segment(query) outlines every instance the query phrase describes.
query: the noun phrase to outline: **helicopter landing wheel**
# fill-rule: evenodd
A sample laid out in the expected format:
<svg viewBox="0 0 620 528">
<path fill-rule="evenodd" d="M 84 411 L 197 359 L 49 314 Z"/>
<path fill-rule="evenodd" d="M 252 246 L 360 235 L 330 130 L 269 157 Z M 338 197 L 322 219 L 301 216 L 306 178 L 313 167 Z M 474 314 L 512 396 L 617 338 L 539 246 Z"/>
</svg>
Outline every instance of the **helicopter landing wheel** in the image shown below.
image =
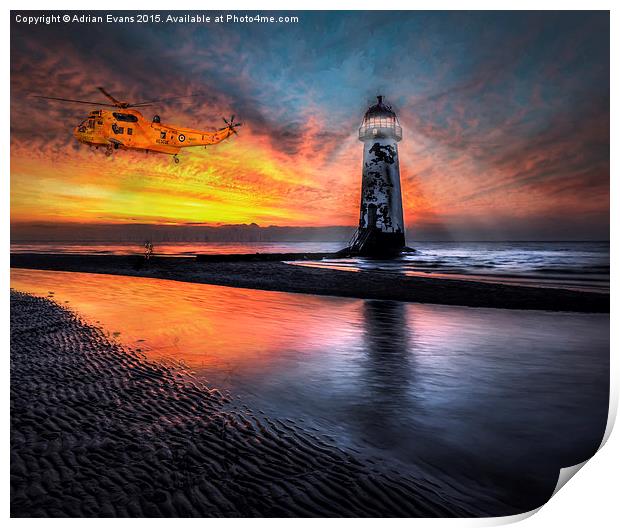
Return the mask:
<svg viewBox="0 0 620 528">
<path fill-rule="evenodd" d="M 174 163 L 176 164 L 180 163 L 180 159 L 175 155 L 174 157 L 173 155 Z"/>
</svg>

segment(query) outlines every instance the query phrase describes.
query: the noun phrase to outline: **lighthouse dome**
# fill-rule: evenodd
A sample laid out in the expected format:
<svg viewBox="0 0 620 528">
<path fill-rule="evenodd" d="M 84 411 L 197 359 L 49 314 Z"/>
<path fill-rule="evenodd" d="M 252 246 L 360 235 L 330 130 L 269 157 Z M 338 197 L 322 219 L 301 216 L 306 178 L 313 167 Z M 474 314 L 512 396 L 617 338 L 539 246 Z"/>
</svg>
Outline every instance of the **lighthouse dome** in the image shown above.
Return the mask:
<svg viewBox="0 0 620 528">
<path fill-rule="evenodd" d="M 393 138 L 399 141 L 402 139 L 402 129 L 396 115 L 391 106 L 384 101 L 384 97 L 380 95 L 377 98 L 377 103 L 369 107 L 365 114 L 361 125 L 359 129 L 359 139 L 363 141 L 376 138 Z"/>
<path fill-rule="evenodd" d="M 365 118 L 376 117 L 397 117 L 391 106 L 384 101 L 384 97 L 380 94 L 377 98 L 377 103 L 369 107 L 365 114 Z"/>
</svg>

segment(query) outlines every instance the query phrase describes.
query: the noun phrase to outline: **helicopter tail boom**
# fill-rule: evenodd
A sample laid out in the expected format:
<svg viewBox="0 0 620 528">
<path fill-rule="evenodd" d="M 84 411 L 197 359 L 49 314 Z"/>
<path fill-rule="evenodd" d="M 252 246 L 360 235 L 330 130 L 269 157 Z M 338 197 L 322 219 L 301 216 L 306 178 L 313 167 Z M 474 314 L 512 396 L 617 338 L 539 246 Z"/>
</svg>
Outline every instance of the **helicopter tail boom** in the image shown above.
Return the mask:
<svg viewBox="0 0 620 528">
<path fill-rule="evenodd" d="M 236 128 L 242 125 L 241 123 L 234 123 L 234 115 L 230 121 L 224 118 L 223 119 L 227 126 L 223 127 L 216 131 L 207 131 L 191 130 L 187 129 L 178 131 L 175 142 L 180 148 L 196 146 L 204 146 L 217 144 L 227 139 L 233 135 L 238 135 Z"/>
</svg>

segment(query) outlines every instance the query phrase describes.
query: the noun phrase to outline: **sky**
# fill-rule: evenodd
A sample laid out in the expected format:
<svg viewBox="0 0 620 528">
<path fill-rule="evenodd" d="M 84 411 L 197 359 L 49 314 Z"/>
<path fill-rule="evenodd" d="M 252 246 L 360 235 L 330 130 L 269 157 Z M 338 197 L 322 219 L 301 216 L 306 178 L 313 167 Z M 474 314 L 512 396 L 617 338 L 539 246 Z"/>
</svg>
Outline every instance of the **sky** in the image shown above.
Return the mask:
<svg viewBox="0 0 620 528">
<path fill-rule="evenodd" d="M 354 226 L 358 223 L 361 182 L 362 145 L 356 133 L 366 108 L 381 94 L 394 106 L 403 127 L 403 139 L 398 145 L 408 239 L 488 240 L 607 239 L 609 235 L 609 16 L 607 12 L 295 12 L 298 24 L 56 24 L 31 26 L 16 23 L 14 10 L 11 25 L 11 219 L 13 224 L 237 224 L 254 222 L 262 226 Z M 169 156 L 117 151 L 110 159 L 73 139 L 72 130 L 93 107 L 35 99 L 32 94 L 103 101 L 95 87 L 103 86 L 120 100 L 135 101 L 194 94 L 202 95 L 143 109 L 148 120 L 157 112 L 164 123 L 210 130 L 223 126 L 222 117 L 234 114 L 243 123 L 238 136 L 214 147 L 183 150 L 179 166 Z"/>
</svg>

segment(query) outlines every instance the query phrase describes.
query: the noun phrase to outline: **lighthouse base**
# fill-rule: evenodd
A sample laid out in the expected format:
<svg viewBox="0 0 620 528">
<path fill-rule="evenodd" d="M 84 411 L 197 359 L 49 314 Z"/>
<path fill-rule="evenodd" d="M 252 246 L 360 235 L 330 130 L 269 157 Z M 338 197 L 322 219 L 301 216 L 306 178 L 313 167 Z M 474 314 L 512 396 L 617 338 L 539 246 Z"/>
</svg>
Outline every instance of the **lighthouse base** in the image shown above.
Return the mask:
<svg viewBox="0 0 620 528">
<path fill-rule="evenodd" d="M 360 228 L 356 233 L 349 247 L 342 251 L 351 256 L 364 256 L 378 258 L 392 258 L 398 256 L 406 248 L 404 233 L 400 232 L 391 233 L 382 231 L 376 228 Z"/>
</svg>

